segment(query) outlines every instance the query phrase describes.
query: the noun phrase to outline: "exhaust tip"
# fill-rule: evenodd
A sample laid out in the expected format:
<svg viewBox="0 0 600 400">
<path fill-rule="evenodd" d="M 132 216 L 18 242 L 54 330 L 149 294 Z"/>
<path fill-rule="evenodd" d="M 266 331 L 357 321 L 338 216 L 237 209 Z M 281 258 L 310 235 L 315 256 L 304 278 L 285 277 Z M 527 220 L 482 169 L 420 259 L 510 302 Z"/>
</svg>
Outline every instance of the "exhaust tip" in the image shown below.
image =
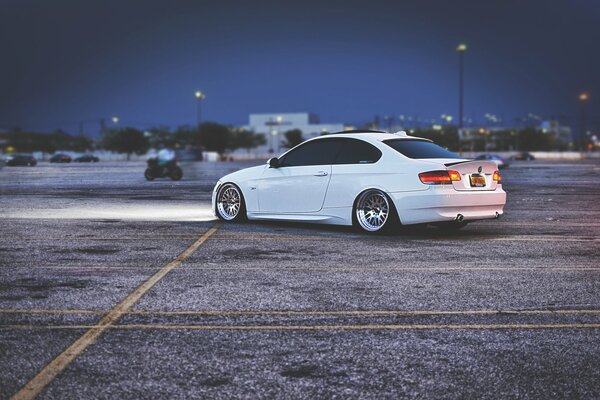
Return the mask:
<svg viewBox="0 0 600 400">
<path fill-rule="evenodd" d="M 500 215 L 497 211 L 495 214 L 495 219 L 499 219 L 501 217 L 501 213 Z"/>
<path fill-rule="evenodd" d="M 457 214 L 455 221 L 459 223 L 462 223 L 464 220 L 464 216 L 461 214 Z"/>
</svg>

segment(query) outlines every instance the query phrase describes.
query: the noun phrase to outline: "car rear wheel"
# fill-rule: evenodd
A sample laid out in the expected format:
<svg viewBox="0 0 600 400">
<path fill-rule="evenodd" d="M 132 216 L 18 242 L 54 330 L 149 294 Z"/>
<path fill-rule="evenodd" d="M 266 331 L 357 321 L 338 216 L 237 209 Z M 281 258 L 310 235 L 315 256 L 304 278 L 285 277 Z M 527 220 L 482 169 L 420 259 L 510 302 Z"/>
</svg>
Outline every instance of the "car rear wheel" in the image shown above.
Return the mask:
<svg viewBox="0 0 600 400">
<path fill-rule="evenodd" d="M 389 227 L 393 224 L 393 219 L 395 215 L 395 211 L 393 205 L 384 192 L 376 189 L 371 189 L 360 194 L 356 201 L 354 215 L 356 224 L 363 230 L 367 232 L 377 232 Z"/>
<path fill-rule="evenodd" d="M 216 199 L 216 206 L 217 216 L 221 219 L 227 221 L 242 221 L 245 217 L 245 206 L 243 197 L 240 189 L 234 184 L 229 183 L 221 186 L 218 191 Z"/>
</svg>

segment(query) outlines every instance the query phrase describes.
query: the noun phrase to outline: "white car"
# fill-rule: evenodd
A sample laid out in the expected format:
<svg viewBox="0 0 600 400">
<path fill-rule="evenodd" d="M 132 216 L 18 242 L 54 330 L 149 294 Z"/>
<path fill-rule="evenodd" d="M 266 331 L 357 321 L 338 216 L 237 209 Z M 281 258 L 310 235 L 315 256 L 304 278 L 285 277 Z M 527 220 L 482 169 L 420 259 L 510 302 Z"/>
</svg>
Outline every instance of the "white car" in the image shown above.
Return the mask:
<svg viewBox="0 0 600 400">
<path fill-rule="evenodd" d="M 501 177 L 494 162 L 466 160 L 426 139 L 408 136 L 403 131 L 395 134 L 378 131 L 349 131 L 310 139 L 291 149 L 278 158 L 272 158 L 264 165 L 244 169 L 222 177 L 215 186 L 212 197 L 213 213 L 222 220 L 231 221 L 242 219 L 292 221 L 358 226 L 368 232 L 376 232 L 396 223 L 406 224 L 436 223 L 450 227 L 459 227 L 476 220 L 500 218 L 507 196 L 501 185 Z"/>
</svg>

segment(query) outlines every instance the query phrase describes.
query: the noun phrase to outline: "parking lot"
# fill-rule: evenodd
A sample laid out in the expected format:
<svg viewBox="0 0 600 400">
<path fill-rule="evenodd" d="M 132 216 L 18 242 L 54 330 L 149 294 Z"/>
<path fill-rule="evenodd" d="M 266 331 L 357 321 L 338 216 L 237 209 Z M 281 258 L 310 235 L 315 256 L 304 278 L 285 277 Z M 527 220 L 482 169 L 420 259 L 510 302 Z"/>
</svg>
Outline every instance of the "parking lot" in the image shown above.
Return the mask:
<svg viewBox="0 0 600 400">
<path fill-rule="evenodd" d="M 144 181 L 144 162 L 109 162 L 4 168 L 0 172 L 0 397 L 39 395 L 43 398 L 179 398 L 202 397 L 229 398 L 490 398 L 525 397 L 600 398 L 600 161 L 549 161 L 515 162 L 502 173 L 508 200 L 503 219 L 472 223 L 458 233 L 446 234 L 432 227 L 418 227 L 384 235 L 369 236 L 349 228 L 301 224 L 216 222 L 210 211 L 210 194 L 218 177 L 257 162 L 195 163 L 185 164 L 183 181 Z"/>
</svg>

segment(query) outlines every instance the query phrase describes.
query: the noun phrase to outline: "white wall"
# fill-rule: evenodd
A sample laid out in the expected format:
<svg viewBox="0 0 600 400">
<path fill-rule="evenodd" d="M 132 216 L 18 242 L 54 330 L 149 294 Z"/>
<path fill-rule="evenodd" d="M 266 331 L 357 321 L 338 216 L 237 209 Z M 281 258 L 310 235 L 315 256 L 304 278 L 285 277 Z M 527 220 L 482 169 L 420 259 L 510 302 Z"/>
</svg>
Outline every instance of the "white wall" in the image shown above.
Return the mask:
<svg viewBox="0 0 600 400">
<path fill-rule="evenodd" d="M 324 132 L 330 133 L 344 130 L 344 125 L 340 123 L 326 124 L 318 123 L 319 119 L 315 114 L 305 113 L 272 113 L 268 114 L 250 114 L 249 119 L 249 124 L 241 128 L 264 134 L 267 140 L 267 144 L 256 149 L 254 153 L 264 156 L 269 155 L 268 149 L 272 146 L 275 155 L 287 150 L 279 145 L 284 141 L 284 133 L 290 130 L 299 129 L 303 134 L 304 140 L 314 137 L 319 136 Z"/>
</svg>

